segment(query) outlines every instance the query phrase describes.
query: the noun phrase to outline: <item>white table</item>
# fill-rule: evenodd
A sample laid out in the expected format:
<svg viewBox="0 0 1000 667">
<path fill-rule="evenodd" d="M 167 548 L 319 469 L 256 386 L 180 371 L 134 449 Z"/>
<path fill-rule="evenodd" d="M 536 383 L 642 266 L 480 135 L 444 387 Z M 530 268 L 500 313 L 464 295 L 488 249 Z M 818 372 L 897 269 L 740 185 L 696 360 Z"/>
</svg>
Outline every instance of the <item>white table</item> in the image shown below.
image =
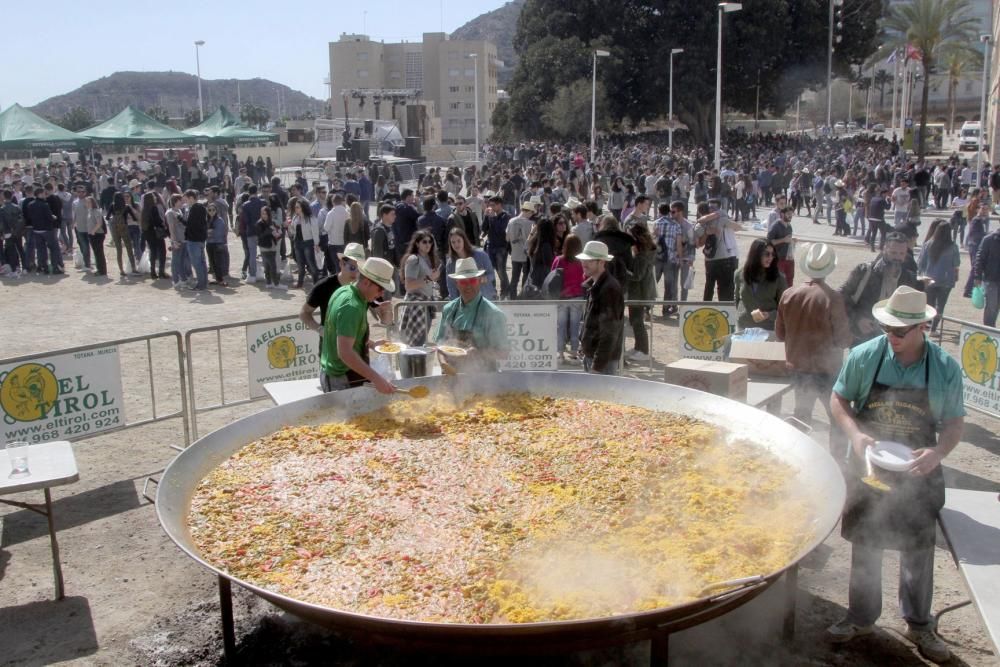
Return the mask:
<svg viewBox="0 0 1000 667">
<path fill-rule="evenodd" d="M 942 529 L 970 595 L 970 601 L 946 608 L 937 614 L 937 618 L 950 611 L 973 603 L 979 612 L 996 652 L 1000 655 L 1000 498 L 997 493 L 948 488 L 946 492 L 946 501 L 939 518 Z"/>
<path fill-rule="evenodd" d="M 750 379 L 747 385 L 747 397 L 745 402 L 752 407 L 761 407 L 771 414 L 777 415 L 780 410 L 781 397 L 792 389 L 793 385 L 789 383 L 779 382 L 767 382 Z"/>
<path fill-rule="evenodd" d="M 6 450 L 0 450 L 0 496 L 43 489 L 45 505 L 38 505 L 17 501 L 0 499 L 1 503 L 32 511 L 47 517 L 54 572 L 56 600 L 62 599 L 64 595 L 63 579 L 51 501 L 50 487 L 75 483 L 80 479 L 71 443 L 66 440 L 29 445 L 28 460 L 29 474 L 23 477 L 9 478 L 11 469 L 10 458 Z"/>
</svg>

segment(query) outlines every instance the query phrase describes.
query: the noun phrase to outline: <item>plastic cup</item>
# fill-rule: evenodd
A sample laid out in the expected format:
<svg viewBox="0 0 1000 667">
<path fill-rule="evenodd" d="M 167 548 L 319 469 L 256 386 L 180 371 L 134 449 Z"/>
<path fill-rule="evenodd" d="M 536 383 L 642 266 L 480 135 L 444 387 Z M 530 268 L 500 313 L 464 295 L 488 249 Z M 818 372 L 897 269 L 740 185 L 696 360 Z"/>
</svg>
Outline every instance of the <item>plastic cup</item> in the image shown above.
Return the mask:
<svg viewBox="0 0 1000 667">
<path fill-rule="evenodd" d="M 30 475 L 28 463 L 28 455 L 29 443 L 25 441 L 14 441 L 6 443 L 6 448 L 11 466 L 10 478 L 22 477 Z"/>
</svg>

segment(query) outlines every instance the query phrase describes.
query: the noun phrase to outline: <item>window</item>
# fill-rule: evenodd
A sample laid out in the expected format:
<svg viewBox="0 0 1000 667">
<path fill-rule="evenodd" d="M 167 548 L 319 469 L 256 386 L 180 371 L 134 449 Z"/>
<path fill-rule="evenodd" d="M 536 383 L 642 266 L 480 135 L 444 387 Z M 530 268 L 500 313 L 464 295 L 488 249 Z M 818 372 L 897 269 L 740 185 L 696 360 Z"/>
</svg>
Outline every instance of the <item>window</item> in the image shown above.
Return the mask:
<svg viewBox="0 0 1000 667">
<path fill-rule="evenodd" d="M 465 108 L 468 109 L 473 109 L 474 107 L 474 103 L 470 102 L 466 102 L 465 104 Z"/>
<path fill-rule="evenodd" d="M 467 77 L 473 77 L 475 73 L 475 72 L 474 68 L 469 68 L 465 69 L 464 74 Z"/>
<path fill-rule="evenodd" d="M 459 86 L 449 86 L 449 92 L 452 93 L 458 93 L 460 88 Z"/>
<path fill-rule="evenodd" d="M 405 87 L 419 90 L 423 88 L 423 68 L 422 53 L 410 52 L 405 54 Z"/>
<path fill-rule="evenodd" d="M 465 92 L 471 93 L 474 92 L 474 86 L 466 86 L 465 88 Z"/>
<path fill-rule="evenodd" d="M 455 110 L 459 109 L 460 107 L 460 103 L 458 102 L 453 102 L 449 104 L 449 108 Z"/>
<path fill-rule="evenodd" d="M 402 77 L 401 73 L 398 71 L 394 71 L 390 73 L 390 79 L 397 80 L 401 79 Z"/>
<path fill-rule="evenodd" d="M 456 68 L 450 68 L 448 71 L 448 75 L 451 77 L 458 77 L 460 74 L 460 70 Z"/>
<path fill-rule="evenodd" d="M 475 126 L 475 119 L 473 118 L 468 118 L 470 119 L 465 119 L 465 126 L 474 128 Z"/>
<path fill-rule="evenodd" d="M 360 69 L 362 70 L 357 70 L 357 77 L 360 78 L 367 78 L 369 73 L 367 69 Z"/>
<path fill-rule="evenodd" d="M 366 52 L 358 52 L 357 55 L 357 60 L 362 61 L 367 61 L 368 59 L 368 53 Z"/>
<path fill-rule="evenodd" d="M 463 123 L 462 119 L 455 118 L 451 118 L 450 120 L 449 118 L 449 127 L 460 127 L 464 124 Z"/>
</svg>

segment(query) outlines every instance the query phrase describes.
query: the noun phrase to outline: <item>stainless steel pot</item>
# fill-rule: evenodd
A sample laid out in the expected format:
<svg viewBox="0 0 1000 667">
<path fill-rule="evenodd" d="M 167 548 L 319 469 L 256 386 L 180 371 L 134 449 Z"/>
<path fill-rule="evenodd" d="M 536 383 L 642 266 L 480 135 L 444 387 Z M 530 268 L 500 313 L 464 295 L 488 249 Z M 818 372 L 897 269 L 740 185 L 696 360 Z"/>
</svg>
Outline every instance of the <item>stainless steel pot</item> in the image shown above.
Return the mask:
<svg viewBox="0 0 1000 667">
<path fill-rule="evenodd" d="M 421 348 L 413 347 L 402 350 L 398 355 L 399 370 L 401 378 L 405 379 L 425 377 L 429 374 L 427 371 L 429 358 L 427 351 Z"/>
<path fill-rule="evenodd" d="M 338 420 L 375 409 L 393 399 L 366 388 L 330 393 L 261 411 L 204 436 L 178 455 L 164 471 L 157 491 L 156 510 L 166 534 L 189 556 L 208 569 L 299 616 L 334 629 L 363 633 L 369 640 L 402 641 L 411 646 L 466 647 L 470 650 L 509 649 L 512 645 L 551 650 L 565 646 L 601 645 L 642 639 L 702 623 L 752 599 L 829 536 L 839 518 L 845 499 L 845 485 L 838 466 L 824 448 L 776 417 L 738 402 L 706 393 L 656 382 L 586 374 L 547 372 L 524 373 L 506 372 L 421 379 L 434 392 L 447 392 L 459 397 L 520 391 L 566 398 L 589 398 L 685 414 L 724 426 L 734 436 L 752 438 L 795 469 L 795 483 L 805 501 L 814 500 L 812 524 L 814 537 L 784 568 L 738 586 L 710 594 L 682 605 L 612 617 L 558 622 L 483 625 L 416 622 L 369 616 L 304 602 L 236 579 L 202 559 L 189 534 L 187 522 L 191 498 L 200 480 L 244 445 L 286 426 Z"/>
</svg>

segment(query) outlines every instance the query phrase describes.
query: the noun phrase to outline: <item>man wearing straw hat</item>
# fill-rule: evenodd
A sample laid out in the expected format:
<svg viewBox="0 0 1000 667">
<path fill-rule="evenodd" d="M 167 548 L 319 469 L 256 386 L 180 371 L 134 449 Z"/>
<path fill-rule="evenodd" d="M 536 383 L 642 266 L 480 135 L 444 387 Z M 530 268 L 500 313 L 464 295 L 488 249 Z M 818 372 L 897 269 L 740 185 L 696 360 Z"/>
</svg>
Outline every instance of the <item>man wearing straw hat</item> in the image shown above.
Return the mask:
<svg viewBox="0 0 1000 667">
<path fill-rule="evenodd" d="M 588 241 L 584 247 L 583 252 L 575 257 L 582 263 L 586 280 L 583 285 L 588 294 L 580 334 L 581 349 L 585 371 L 600 374 L 616 374 L 620 357 L 623 337 L 624 299 L 621 285 L 606 269 L 607 263 L 615 258 L 608 253 L 608 245 L 599 241 Z"/>
<path fill-rule="evenodd" d="M 321 386 L 325 392 L 347 389 L 370 381 L 379 393 L 394 393 L 395 387 L 370 367 L 368 360 L 368 350 L 384 341 L 369 341 L 368 303 L 382 295 L 383 291 L 394 292 L 393 265 L 386 260 L 379 258 L 371 258 L 364 261 L 359 270 L 360 276 L 356 282 L 338 289 L 330 300 L 324 326 L 321 353 Z"/>
<path fill-rule="evenodd" d="M 828 640 L 841 643 L 872 632 L 882 608 L 882 560 L 884 548 L 900 551 L 900 608 L 909 628 L 905 635 L 915 643 L 923 656 L 937 663 L 949 659 L 950 650 L 937 636 L 931 611 L 936 519 L 945 499 L 941 462 L 960 441 L 964 420 L 962 372 L 958 363 L 924 334 L 937 311 L 927 305 L 925 293 L 902 285 L 888 299 L 877 302 L 871 312 L 885 334 L 853 348 L 839 375 L 831 396 L 832 414 L 851 442 L 847 472 L 848 496 L 842 520 L 842 535 L 853 544 L 847 617 L 827 630 Z M 895 473 L 877 473 L 888 486 L 880 489 L 865 483 L 868 459 L 878 441 L 899 443 L 913 451 L 907 470 Z"/>
<path fill-rule="evenodd" d="M 776 340 L 785 342 L 786 363 L 794 378 L 795 392 L 794 417 L 810 425 L 815 402 L 818 398 L 826 410 L 833 428 L 834 422 L 830 413 L 827 400 L 843 360 L 843 351 L 854 340 L 848 322 L 843 296 L 824 282 L 836 267 L 837 257 L 832 247 L 821 242 L 806 247 L 799 260 L 801 270 L 809 279 L 802 285 L 788 289 L 781 295 L 775 327 Z"/>
<path fill-rule="evenodd" d="M 499 307 L 483 297 L 480 292 L 486 271 L 478 267 L 474 257 L 459 259 L 455 265 L 455 272 L 448 275 L 456 284 L 460 296 L 444 306 L 434 339 L 435 343 L 447 343 L 465 351 L 460 355 L 452 354 L 439 350 L 444 362 L 462 372 L 496 372 L 498 362 L 506 358 L 509 350 L 506 317 Z"/>
<path fill-rule="evenodd" d="M 340 287 L 354 283 L 360 275 L 359 270 L 366 258 L 363 246 L 357 243 L 350 243 L 337 255 L 339 262 L 339 272 L 320 280 L 310 291 L 299 313 L 299 318 L 308 328 L 318 332 L 322 336 L 327 311 L 331 298 Z M 392 322 L 391 298 L 382 302 L 382 294 L 368 308 L 376 307 L 379 319 L 384 325 Z M 321 314 L 319 322 L 315 321 L 314 314 L 318 308 Z"/>
</svg>

